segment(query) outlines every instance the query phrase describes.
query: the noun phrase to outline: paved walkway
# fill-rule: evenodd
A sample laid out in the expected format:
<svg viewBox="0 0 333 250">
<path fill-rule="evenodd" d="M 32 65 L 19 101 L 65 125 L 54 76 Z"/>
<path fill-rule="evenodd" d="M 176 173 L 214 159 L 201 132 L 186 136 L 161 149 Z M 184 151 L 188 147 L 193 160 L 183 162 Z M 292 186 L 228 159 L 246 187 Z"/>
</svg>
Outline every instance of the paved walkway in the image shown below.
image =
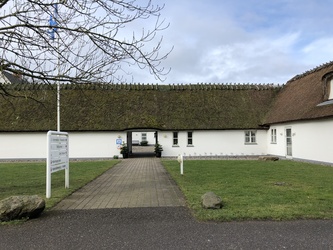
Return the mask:
<svg viewBox="0 0 333 250">
<path fill-rule="evenodd" d="M 90 209 L 144 207 L 170 207 L 185 206 L 183 195 L 176 184 L 171 179 L 158 158 L 136 158 L 132 159 L 125 159 L 115 166 L 93 181 L 74 193 L 54 207 L 54 210 L 75 209 Z"/>
</svg>

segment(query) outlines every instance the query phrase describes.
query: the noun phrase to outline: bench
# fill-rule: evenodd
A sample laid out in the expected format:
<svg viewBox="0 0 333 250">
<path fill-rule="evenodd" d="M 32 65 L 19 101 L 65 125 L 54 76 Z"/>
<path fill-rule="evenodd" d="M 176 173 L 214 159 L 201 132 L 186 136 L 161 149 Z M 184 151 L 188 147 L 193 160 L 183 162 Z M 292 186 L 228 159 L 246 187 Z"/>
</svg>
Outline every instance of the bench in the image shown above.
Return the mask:
<svg viewBox="0 0 333 250">
<path fill-rule="evenodd" d="M 139 140 L 132 140 L 132 145 L 139 145 L 140 144 Z"/>
</svg>

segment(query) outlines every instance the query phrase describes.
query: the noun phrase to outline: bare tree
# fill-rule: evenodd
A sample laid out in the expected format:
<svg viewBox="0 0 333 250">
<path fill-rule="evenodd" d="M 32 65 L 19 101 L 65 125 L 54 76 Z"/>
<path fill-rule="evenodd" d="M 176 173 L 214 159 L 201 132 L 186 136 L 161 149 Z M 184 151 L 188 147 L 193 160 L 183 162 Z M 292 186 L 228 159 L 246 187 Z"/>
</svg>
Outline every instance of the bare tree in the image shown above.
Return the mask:
<svg viewBox="0 0 333 250">
<path fill-rule="evenodd" d="M 18 73 L 31 81 L 37 81 L 47 83 L 52 83 L 56 81 L 77 83 L 122 81 L 121 76 L 127 73 L 125 69 L 129 65 L 136 65 L 141 69 L 146 69 L 158 79 L 163 80 L 168 71 L 161 66 L 161 62 L 167 57 L 171 50 L 161 54 L 162 37 L 157 37 L 157 33 L 169 27 L 160 18 L 160 13 L 164 6 L 153 5 L 151 0 L 139 5 L 145 1 L 125 0 L 29 0 L 25 1 L 13 0 L 0 0 L 0 70 L 5 70 L 14 73 Z"/>
</svg>

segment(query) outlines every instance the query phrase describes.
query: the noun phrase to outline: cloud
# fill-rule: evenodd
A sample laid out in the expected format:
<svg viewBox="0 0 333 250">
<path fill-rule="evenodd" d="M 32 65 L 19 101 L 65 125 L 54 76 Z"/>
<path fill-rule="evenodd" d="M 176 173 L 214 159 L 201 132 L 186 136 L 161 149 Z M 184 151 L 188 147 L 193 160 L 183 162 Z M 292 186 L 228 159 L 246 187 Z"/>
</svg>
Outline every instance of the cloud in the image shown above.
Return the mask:
<svg viewBox="0 0 333 250">
<path fill-rule="evenodd" d="M 168 0 L 162 14 L 170 24 L 169 28 L 163 32 L 164 40 L 164 45 L 167 49 L 174 45 L 174 50 L 162 64 L 166 68 L 171 67 L 171 71 L 167 77 L 166 81 L 160 84 L 177 83 L 196 83 L 200 82 L 229 83 L 284 83 L 294 76 L 333 59 L 333 50 L 331 46 L 333 38 L 328 36 L 327 23 L 333 23 L 333 18 L 327 10 L 333 8 L 333 3 L 327 0 L 320 4 L 311 0 L 289 0 L 269 1 L 251 0 L 247 1 L 233 0 L 182 1 Z M 133 73 L 134 81 L 147 82 L 152 83 L 157 81 L 154 77 L 141 70 Z"/>
<path fill-rule="evenodd" d="M 249 83 L 281 83 L 285 82 L 285 75 L 290 74 L 293 67 L 289 52 L 293 47 L 297 40 L 299 34 L 289 34 L 272 40 L 265 38 L 257 39 L 250 36 L 247 40 L 236 43 L 230 45 L 220 46 L 214 49 L 203 58 L 202 62 L 207 78 L 211 81 L 226 82 Z"/>
<path fill-rule="evenodd" d="M 323 58 L 328 58 L 325 60 L 329 61 L 333 61 L 333 46 L 332 48 L 333 40 L 333 36 L 331 37 L 326 37 L 315 40 L 304 47 L 302 50 L 303 57 L 302 58 L 303 61 L 311 61 L 316 63 L 319 64 L 323 63 Z"/>
</svg>

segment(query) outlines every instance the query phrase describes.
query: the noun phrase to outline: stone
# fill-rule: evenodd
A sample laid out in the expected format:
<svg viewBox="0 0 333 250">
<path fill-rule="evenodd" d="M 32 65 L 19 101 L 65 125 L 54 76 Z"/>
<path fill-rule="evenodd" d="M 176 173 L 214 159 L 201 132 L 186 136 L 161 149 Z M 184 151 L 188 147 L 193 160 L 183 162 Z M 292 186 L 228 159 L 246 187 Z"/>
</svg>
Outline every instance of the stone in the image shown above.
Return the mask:
<svg viewBox="0 0 333 250">
<path fill-rule="evenodd" d="M 201 200 L 203 208 L 208 209 L 221 209 L 223 205 L 222 204 L 222 199 L 214 193 L 212 192 L 208 192 L 203 195 L 202 194 Z"/>
<path fill-rule="evenodd" d="M 279 186 L 291 186 L 292 184 L 284 182 L 275 182 L 274 185 Z"/>
<path fill-rule="evenodd" d="M 266 161 L 278 161 L 279 159 L 279 157 L 273 156 L 261 156 L 260 155 L 259 160 Z"/>
<path fill-rule="evenodd" d="M 20 196 L 12 196 L 7 198 L 0 201 L 0 220 L 1 222 L 20 219 L 24 218 L 28 218 L 30 219 L 39 217 L 45 208 L 45 200 L 37 195 L 30 195 L 32 196 L 25 195 Z"/>
</svg>

